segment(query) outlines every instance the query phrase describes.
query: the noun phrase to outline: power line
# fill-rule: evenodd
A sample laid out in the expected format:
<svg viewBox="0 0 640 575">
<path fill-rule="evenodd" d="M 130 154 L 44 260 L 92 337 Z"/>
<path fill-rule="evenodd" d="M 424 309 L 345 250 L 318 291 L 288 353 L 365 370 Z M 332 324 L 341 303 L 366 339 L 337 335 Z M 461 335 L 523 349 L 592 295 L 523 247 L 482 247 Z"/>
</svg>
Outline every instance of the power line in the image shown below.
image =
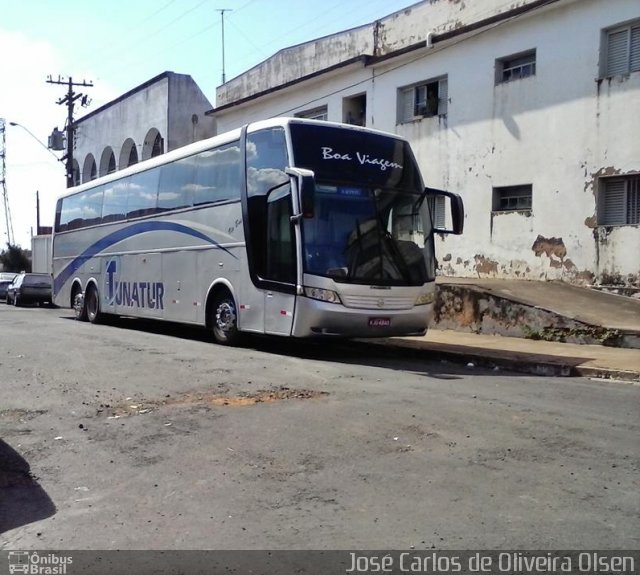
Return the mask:
<svg viewBox="0 0 640 575">
<path fill-rule="evenodd" d="M 120 31 L 119 34 L 123 36 L 141 27 L 141 25 L 149 21 L 173 4 L 177 0 L 169 0 L 168 2 L 154 12 L 149 15 L 144 17 L 139 21 Z M 99 56 L 108 50 L 112 51 L 114 47 L 112 42 L 106 43 L 104 45 L 93 50 L 92 58 Z M 127 49 L 132 43 L 126 45 L 123 49 Z"/>
<path fill-rule="evenodd" d="M 135 39 L 135 41 L 125 44 L 117 53 L 128 50 L 134 45 L 138 48 L 145 45 L 156 50 L 156 55 L 163 52 L 158 52 L 156 45 L 147 41 L 156 36 L 208 2 L 208 0 L 202 0 L 187 10 L 186 10 L 165 24 L 146 35 Z M 126 60 L 114 57 L 109 60 L 114 63 L 110 66 L 108 60 L 106 64 L 105 69 L 116 66 L 121 67 L 132 62 L 143 61 L 147 59 L 143 56 L 139 54 L 137 57 Z M 189 39 L 192 38 L 190 34 Z"/>
</svg>

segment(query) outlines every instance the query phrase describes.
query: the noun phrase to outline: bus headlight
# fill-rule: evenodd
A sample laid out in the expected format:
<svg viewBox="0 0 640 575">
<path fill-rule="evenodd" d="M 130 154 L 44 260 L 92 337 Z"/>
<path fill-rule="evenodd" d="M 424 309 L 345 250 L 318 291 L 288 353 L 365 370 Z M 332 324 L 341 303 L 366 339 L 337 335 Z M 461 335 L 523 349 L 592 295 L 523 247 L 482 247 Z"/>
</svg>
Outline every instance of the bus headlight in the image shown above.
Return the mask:
<svg viewBox="0 0 640 575">
<path fill-rule="evenodd" d="M 435 296 L 434 292 L 429 292 L 422 294 L 416 299 L 415 304 L 416 305 L 425 305 L 433 303 L 435 299 Z"/>
<path fill-rule="evenodd" d="M 305 295 L 310 298 L 326 302 L 340 304 L 341 300 L 336 292 L 331 290 L 305 286 L 304 291 Z"/>
</svg>

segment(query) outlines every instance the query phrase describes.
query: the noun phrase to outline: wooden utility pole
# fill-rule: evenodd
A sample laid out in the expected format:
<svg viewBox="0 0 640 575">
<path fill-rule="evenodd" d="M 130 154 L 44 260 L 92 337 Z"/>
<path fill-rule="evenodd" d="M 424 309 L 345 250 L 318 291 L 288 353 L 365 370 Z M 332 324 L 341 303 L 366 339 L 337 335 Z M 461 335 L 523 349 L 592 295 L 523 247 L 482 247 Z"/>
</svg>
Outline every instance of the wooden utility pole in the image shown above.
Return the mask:
<svg viewBox="0 0 640 575">
<path fill-rule="evenodd" d="M 66 104 L 67 108 L 66 140 L 66 153 L 61 160 L 65 162 L 67 187 L 72 187 L 74 184 L 73 157 L 73 153 L 75 142 L 75 129 L 73 117 L 74 107 L 76 100 L 81 99 L 81 105 L 85 108 L 88 104 L 90 99 L 86 95 L 74 92 L 74 86 L 88 87 L 92 87 L 94 83 L 85 81 L 79 82 L 73 82 L 72 76 L 66 80 L 60 76 L 55 80 L 49 75 L 46 82 L 52 84 L 67 85 L 67 94 L 58 100 L 57 104 L 61 105 Z"/>
</svg>

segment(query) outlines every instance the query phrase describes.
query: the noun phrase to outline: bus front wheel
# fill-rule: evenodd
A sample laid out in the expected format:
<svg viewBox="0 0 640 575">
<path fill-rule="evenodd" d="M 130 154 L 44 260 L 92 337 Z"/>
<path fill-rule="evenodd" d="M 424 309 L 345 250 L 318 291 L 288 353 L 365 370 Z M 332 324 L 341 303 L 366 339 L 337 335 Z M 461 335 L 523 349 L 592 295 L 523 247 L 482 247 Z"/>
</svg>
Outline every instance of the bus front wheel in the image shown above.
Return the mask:
<svg viewBox="0 0 640 575">
<path fill-rule="evenodd" d="M 237 327 L 237 312 L 235 303 L 231 295 L 225 292 L 221 292 L 215 298 L 213 304 L 213 314 L 212 321 L 213 333 L 216 343 L 224 345 L 238 345 L 240 338 L 240 333 Z"/>
</svg>

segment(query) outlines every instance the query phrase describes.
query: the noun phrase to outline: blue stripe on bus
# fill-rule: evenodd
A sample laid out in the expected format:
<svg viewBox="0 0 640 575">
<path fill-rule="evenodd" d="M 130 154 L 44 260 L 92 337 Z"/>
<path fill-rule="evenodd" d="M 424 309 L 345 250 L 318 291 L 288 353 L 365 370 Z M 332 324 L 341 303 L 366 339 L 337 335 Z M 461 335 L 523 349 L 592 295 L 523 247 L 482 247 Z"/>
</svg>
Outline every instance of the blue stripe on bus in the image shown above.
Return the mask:
<svg viewBox="0 0 640 575">
<path fill-rule="evenodd" d="M 232 253 L 210 237 L 198 231 L 179 223 L 166 221 L 147 221 L 145 222 L 140 222 L 118 230 L 102 238 L 90 246 L 81 254 L 69 263 L 54 280 L 54 293 L 57 294 L 66 282 L 85 262 L 111 246 L 121 241 L 140 234 L 153 231 L 172 231 L 192 236 L 217 246 L 234 257 Z"/>
</svg>

